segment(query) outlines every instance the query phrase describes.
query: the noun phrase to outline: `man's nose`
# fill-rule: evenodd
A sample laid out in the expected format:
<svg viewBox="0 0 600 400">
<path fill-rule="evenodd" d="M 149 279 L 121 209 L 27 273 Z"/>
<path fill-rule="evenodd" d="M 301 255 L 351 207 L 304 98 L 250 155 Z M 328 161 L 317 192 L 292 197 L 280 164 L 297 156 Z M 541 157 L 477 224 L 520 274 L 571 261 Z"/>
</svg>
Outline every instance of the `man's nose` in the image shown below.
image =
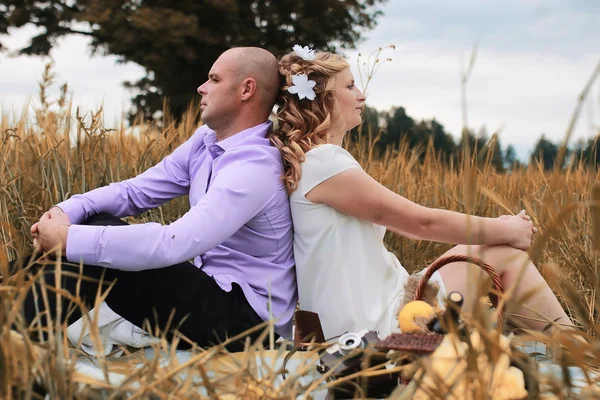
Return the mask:
<svg viewBox="0 0 600 400">
<path fill-rule="evenodd" d="M 206 82 L 204 83 L 200 86 L 197 89 L 197 93 L 201 95 L 204 95 L 206 93 L 204 89 Z"/>
</svg>

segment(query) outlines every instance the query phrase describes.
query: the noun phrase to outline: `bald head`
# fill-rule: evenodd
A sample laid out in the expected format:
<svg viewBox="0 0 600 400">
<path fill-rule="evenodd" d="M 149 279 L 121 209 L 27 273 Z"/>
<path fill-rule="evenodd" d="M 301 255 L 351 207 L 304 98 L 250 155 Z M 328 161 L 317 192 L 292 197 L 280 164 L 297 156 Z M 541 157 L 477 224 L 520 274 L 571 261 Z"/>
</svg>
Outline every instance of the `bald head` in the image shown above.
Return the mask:
<svg viewBox="0 0 600 400">
<path fill-rule="evenodd" d="M 236 70 L 240 83 L 243 79 L 252 78 L 256 81 L 257 89 L 261 103 L 270 111 L 275 103 L 280 87 L 278 66 L 278 62 L 274 55 L 268 51 L 264 49 L 256 47 L 241 47 L 228 50 L 223 54 L 236 58 Z"/>
<path fill-rule="evenodd" d="M 236 48 L 225 51 L 213 64 L 208 74 L 208 80 L 198 87 L 197 91 L 202 97 L 200 105 L 202 121 L 216 132 L 218 140 L 222 139 L 248 128 L 263 123 L 267 120 L 272 109 L 279 91 L 279 81 L 278 62 L 272 54 L 264 49 L 250 47 L 248 48 Z"/>
</svg>

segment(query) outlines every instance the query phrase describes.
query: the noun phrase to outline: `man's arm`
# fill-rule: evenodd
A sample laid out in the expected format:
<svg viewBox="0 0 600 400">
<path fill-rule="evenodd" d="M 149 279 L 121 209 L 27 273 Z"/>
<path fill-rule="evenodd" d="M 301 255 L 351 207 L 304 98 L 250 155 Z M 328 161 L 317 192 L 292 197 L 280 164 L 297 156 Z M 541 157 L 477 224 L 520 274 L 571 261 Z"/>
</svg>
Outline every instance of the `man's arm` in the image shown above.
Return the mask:
<svg viewBox="0 0 600 400">
<path fill-rule="evenodd" d="M 173 198 L 187 194 L 189 186 L 189 176 L 188 165 L 191 153 L 196 148 L 199 139 L 206 128 L 202 127 L 195 132 L 193 136 L 155 166 L 150 168 L 136 177 L 93 190 L 79 195 L 74 195 L 69 199 L 56 205 L 67 214 L 71 223 L 80 223 L 92 215 L 103 212 L 119 217 L 130 215 L 137 215 L 147 210 L 158 206 Z"/>
<path fill-rule="evenodd" d="M 220 162 L 223 166 L 214 178 L 213 182 L 205 196 L 180 219 L 167 226 L 153 223 L 125 226 L 93 226 L 73 225 L 69 227 L 66 249 L 67 258 L 71 261 L 120 269 L 137 270 L 159 268 L 179 263 L 198 256 L 215 247 L 230 237 L 265 207 L 276 194 L 281 184 L 277 179 L 273 179 L 273 169 L 267 155 L 257 150 L 238 150 L 236 154 L 224 153 Z"/>
</svg>

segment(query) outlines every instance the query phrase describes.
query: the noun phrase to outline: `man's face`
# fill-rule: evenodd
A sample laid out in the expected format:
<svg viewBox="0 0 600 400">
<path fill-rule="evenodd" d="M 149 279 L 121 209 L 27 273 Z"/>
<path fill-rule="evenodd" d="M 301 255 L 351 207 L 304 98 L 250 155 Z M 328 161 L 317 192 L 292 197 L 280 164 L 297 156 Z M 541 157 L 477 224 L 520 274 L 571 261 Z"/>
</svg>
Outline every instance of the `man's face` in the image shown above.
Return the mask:
<svg viewBox="0 0 600 400">
<path fill-rule="evenodd" d="M 239 75 L 236 70 L 236 66 L 239 60 L 234 49 L 225 52 L 217 59 L 211 68 L 208 75 L 208 80 L 199 87 L 196 91 L 202 96 L 201 103 L 201 117 L 204 123 L 213 130 L 217 130 L 231 123 L 232 118 L 235 118 L 239 110 L 241 103 L 239 96 L 240 83 Z"/>
</svg>

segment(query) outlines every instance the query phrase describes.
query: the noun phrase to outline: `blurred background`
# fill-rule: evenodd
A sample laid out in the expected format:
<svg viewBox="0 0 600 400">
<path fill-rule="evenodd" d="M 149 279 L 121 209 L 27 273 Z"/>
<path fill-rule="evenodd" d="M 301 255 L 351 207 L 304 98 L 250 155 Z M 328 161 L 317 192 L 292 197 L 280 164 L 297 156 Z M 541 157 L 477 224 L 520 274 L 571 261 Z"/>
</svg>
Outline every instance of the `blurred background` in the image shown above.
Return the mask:
<svg viewBox="0 0 600 400">
<path fill-rule="evenodd" d="M 0 0 L 0 104 L 6 118 L 18 120 L 26 104 L 36 108 L 38 83 L 48 59 L 53 59 L 57 93 L 59 84 L 66 82 L 74 104 L 84 110 L 103 109 L 104 125 L 117 128 L 122 118 L 130 122 L 140 112 L 148 119 L 160 117 L 165 96 L 169 98 L 169 111 L 179 117 L 190 100 L 197 97 L 195 90 L 204 80 L 211 64 L 222 51 L 232 46 L 251 45 L 266 47 L 279 57 L 297 43 L 320 49 L 336 50 L 347 56 L 360 86 L 359 67 L 377 48 L 386 47 L 379 55 L 380 60 L 390 59 L 376 73 L 369 85 L 366 116 L 374 133 L 385 127 L 378 147 L 382 150 L 405 139 L 413 146 L 427 143 L 431 136 L 444 154 L 453 154 L 461 144 L 463 128 L 467 128 L 471 139 L 477 139 L 479 148 L 494 137 L 496 150 L 495 164 L 500 171 L 510 169 L 514 162 L 527 163 L 534 159 L 551 168 L 579 96 L 600 62 L 600 2 L 592 0 L 518 0 L 494 1 L 462 0 L 407 0 L 205 1 L 132 1 L 96 0 L 32 1 Z M 597 164 L 595 138 L 600 129 L 600 82 L 592 83 L 569 143 L 572 156 Z"/>
</svg>

